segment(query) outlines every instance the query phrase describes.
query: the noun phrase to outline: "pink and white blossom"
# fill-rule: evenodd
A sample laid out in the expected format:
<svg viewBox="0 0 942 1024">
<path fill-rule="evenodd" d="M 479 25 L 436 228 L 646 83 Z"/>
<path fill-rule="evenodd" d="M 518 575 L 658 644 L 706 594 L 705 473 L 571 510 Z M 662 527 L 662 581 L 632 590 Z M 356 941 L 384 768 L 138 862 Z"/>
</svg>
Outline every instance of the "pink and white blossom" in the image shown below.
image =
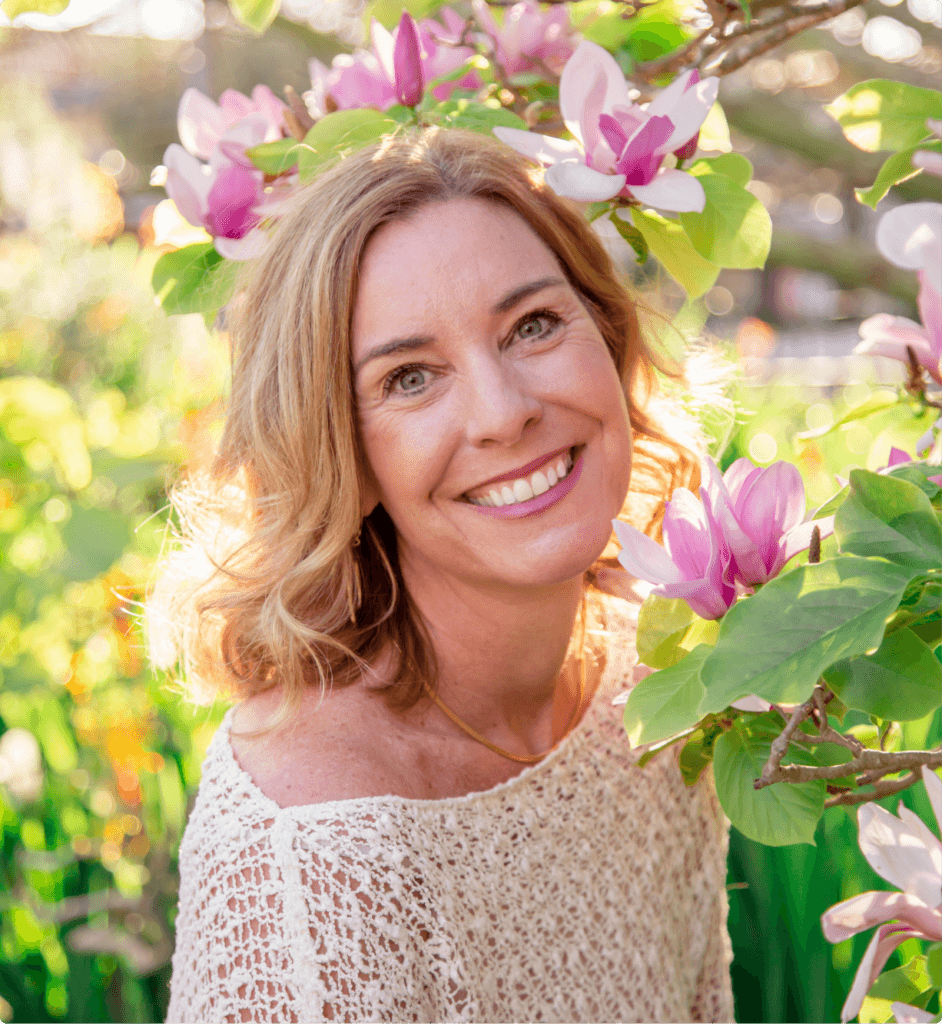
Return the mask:
<svg viewBox="0 0 942 1024">
<path fill-rule="evenodd" d="M 200 160 L 209 161 L 217 145 L 229 130 L 246 118 L 263 119 L 265 126 L 264 141 L 274 141 L 285 135 L 284 120 L 285 105 L 266 85 L 256 85 L 250 97 L 232 89 L 225 90 L 217 103 L 195 88 L 186 89 L 179 103 L 177 121 L 179 138 L 183 148 Z"/>
<path fill-rule="evenodd" d="M 492 41 L 495 59 L 506 76 L 535 71 L 559 74 L 575 50 L 576 40 L 565 5 L 555 5 L 543 12 L 536 0 L 523 0 L 506 9 L 502 24 L 498 24 L 486 0 L 473 0 L 472 6 L 478 22 Z"/>
<path fill-rule="evenodd" d="M 701 183 L 692 175 L 664 163 L 670 155 L 690 148 L 716 98 L 719 82 L 714 76 L 700 81 L 696 69 L 681 75 L 644 109 L 630 101 L 629 86 L 613 56 L 596 44 L 584 39 L 564 67 L 560 83 L 560 110 L 573 140 L 565 140 L 501 126 L 493 130 L 502 141 L 547 167 L 545 181 L 557 194 L 583 202 L 605 201 L 618 196 L 633 198 L 649 206 L 668 211 L 702 211 L 706 200 Z"/>
<path fill-rule="evenodd" d="M 879 924 L 858 969 L 853 985 L 842 1010 L 841 1019 L 844 1024 L 859 1012 L 865 996 L 895 949 L 903 942 L 912 937 L 942 941 L 942 843 L 916 815 L 905 807 L 901 801 L 898 806 L 898 818 L 874 803 L 862 804 L 858 810 L 859 844 L 866 859 L 883 878 L 898 888 L 899 892 L 870 891 L 838 903 L 822 915 L 822 928 L 828 941 L 836 943 Z M 942 827 L 942 780 L 928 767 L 923 766 L 922 775 L 937 824 Z"/>
</svg>

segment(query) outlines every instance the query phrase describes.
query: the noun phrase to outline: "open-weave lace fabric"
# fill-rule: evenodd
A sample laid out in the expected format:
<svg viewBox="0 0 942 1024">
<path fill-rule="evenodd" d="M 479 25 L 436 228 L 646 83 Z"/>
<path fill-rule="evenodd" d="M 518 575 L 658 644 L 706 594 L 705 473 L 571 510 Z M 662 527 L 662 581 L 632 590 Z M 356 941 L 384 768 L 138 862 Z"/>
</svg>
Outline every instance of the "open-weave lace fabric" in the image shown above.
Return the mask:
<svg viewBox="0 0 942 1024">
<path fill-rule="evenodd" d="M 235 760 L 229 742 L 230 711 L 212 742 L 180 852 L 181 885 L 168 1021 L 426 1021 L 733 1021 L 725 883 L 728 830 L 709 773 L 692 789 L 681 780 L 674 746 L 640 769 L 611 698 L 630 685 L 634 646 L 631 628 L 624 622 L 598 692 L 575 730 L 542 761 L 490 790 L 450 799 L 420 800 L 384 796 L 282 808 L 262 793 Z"/>
</svg>

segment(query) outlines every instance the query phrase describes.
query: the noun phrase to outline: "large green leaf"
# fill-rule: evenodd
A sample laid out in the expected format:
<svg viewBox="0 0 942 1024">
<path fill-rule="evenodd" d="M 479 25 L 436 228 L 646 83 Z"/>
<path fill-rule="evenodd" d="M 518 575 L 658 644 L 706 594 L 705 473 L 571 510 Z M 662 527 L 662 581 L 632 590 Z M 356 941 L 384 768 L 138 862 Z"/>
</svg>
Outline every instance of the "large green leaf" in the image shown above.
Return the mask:
<svg viewBox="0 0 942 1024">
<path fill-rule="evenodd" d="M 927 118 L 942 118 L 942 94 L 932 89 L 923 88 L 896 81 L 877 79 L 859 83 L 824 108 L 841 126 L 847 139 L 860 149 L 870 152 L 885 150 L 901 150 L 914 145 L 929 134 L 926 124 Z"/>
<path fill-rule="evenodd" d="M 825 671 L 824 677 L 830 687 L 848 707 L 855 708 L 885 720 L 908 721 L 920 719 L 942 704 L 942 666 L 931 650 L 911 629 L 900 629 L 887 635 L 876 652 L 837 663 Z"/>
<path fill-rule="evenodd" d="M 640 681 L 631 691 L 624 711 L 624 724 L 633 746 L 657 742 L 682 732 L 697 723 L 703 716 L 698 713 L 698 707 L 703 695 L 703 688 L 699 678 L 700 669 L 711 648 L 706 645 L 701 645 L 672 667 L 656 672 Z"/>
<path fill-rule="evenodd" d="M 701 668 L 701 679 L 707 691 L 699 709 L 701 715 L 720 711 L 744 695 L 755 694 L 772 702 L 798 703 L 808 698 L 822 672 L 836 662 L 865 652 L 881 644 L 887 618 L 896 608 L 913 572 L 885 560 L 844 555 L 821 563 L 803 565 L 767 583 L 753 596 L 738 602 L 724 617 L 716 646 Z"/>
<path fill-rule="evenodd" d="M 649 596 L 640 608 L 636 643 L 639 660 L 643 664 L 656 669 L 665 669 L 677 663 L 699 644 L 713 645 L 719 632 L 719 620 L 705 620 L 696 615 L 685 600 Z"/>
<path fill-rule="evenodd" d="M 65 11 L 69 4 L 70 0 L 2 0 L 0 6 L 5 14 L 11 21 L 21 14 L 32 13 L 38 13 L 50 16 L 55 16 Z"/>
<path fill-rule="evenodd" d="M 800 843 L 815 845 L 814 832 L 824 810 L 826 784 L 822 779 L 804 783 L 777 783 L 756 791 L 753 784 L 759 777 L 769 757 L 775 732 L 761 723 L 746 724 L 743 719 L 736 719 L 729 730 L 717 739 L 714 749 L 713 767 L 717 794 L 723 809 L 733 825 L 748 838 L 772 847 Z M 787 755 L 783 763 L 790 763 Z"/>
<path fill-rule="evenodd" d="M 274 20 L 279 11 L 281 0 L 230 0 L 230 6 L 239 21 L 259 34 L 263 33 Z"/>
<path fill-rule="evenodd" d="M 62 528 L 62 539 L 66 549 L 62 564 L 62 570 L 69 579 L 76 580 L 90 579 L 106 571 L 115 563 L 131 540 L 131 533 L 123 517 L 112 511 L 100 508 L 82 508 L 74 505 L 72 515 Z"/>
<path fill-rule="evenodd" d="M 701 177 L 706 174 L 718 174 L 726 176 L 739 185 L 744 187 L 751 180 L 753 172 L 753 164 L 745 157 L 740 154 L 729 152 L 716 157 L 703 158 L 699 159 L 687 169 L 688 173 Z"/>
<path fill-rule="evenodd" d="M 699 161 L 690 170 L 704 188 L 706 200 L 703 212 L 681 212 L 680 220 L 695 250 L 704 258 L 722 267 L 742 269 L 755 269 L 763 267 L 770 249 L 772 229 L 771 218 L 762 203 L 736 180 L 707 166 L 719 161 L 728 160 L 734 154 L 728 154 L 722 157 Z"/>
<path fill-rule="evenodd" d="M 267 174 L 275 176 L 285 173 L 297 164 L 300 145 L 296 139 L 290 137 L 259 145 L 246 149 L 246 154 L 255 166 Z"/>
<path fill-rule="evenodd" d="M 222 307 L 231 298 L 239 265 L 223 258 L 211 243 L 199 243 L 164 254 L 157 260 L 152 275 L 152 285 L 158 300 L 166 312 L 175 314 L 212 312 Z"/>
<path fill-rule="evenodd" d="M 931 500 L 937 497 L 942 489 L 939 484 L 929 478 L 942 476 L 942 466 L 935 466 L 917 462 L 907 464 L 900 464 L 882 475 L 905 480 L 917 487 Z"/>
<path fill-rule="evenodd" d="M 850 477 L 851 494 L 836 513 L 835 531 L 843 551 L 862 556 L 880 556 L 916 573 L 921 573 L 942 567 L 942 526 L 928 498 L 919 487 L 903 479 L 854 469 Z"/>
<path fill-rule="evenodd" d="M 719 274 L 719 266 L 703 258 L 693 246 L 682 225 L 677 221 L 667 219 L 656 212 L 635 207 L 631 212 L 632 221 L 642 235 L 651 252 L 664 268 L 681 286 L 691 298 L 697 298 L 706 293 L 714 284 Z M 616 217 L 624 212 L 616 211 Z"/>
<path fill-rule="evenodd" d="M 399 126 L 398 122 L 373 109 L 338 110 L 321 118 L 309 131 L 299 148 L 298 163 L 300 179 L 304 182 L 311 180 L 327 164 L 380 139 L 383 135 L 396 131 Z"/>
<path fill-rule="evenodd" d="M 856 189 L 857 199 L 874 210 L 890 188 L 921 173 L 921 169 L 913 166 L 912 157 L 916 151 L 942 152 L 942 140 L 929 140 L 907 148 L 889 157 L 882 166 L 872 186 L 868 189 Z"/>
</svg>

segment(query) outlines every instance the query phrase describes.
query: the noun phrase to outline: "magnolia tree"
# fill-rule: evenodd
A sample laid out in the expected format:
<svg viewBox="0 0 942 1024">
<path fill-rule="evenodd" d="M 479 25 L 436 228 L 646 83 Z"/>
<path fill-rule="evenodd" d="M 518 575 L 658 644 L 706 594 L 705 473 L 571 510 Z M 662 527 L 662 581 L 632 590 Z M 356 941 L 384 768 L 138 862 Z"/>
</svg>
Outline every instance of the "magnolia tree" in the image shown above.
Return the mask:
<svg viewBox="0 0 942 1024">
<path fill-rule="evenodd" d="M 942 987 L 942 842 L 902 804 L 897 817 L 871 802 L 922 781 L 942 827 L 942 749 L 900 750 L 897 723 L 925 719 L 942 705 L 942 430 L 937 423 L 910 453 L 894 448 L 886 468 L 853 470 L 830 501 L 809 514 L 800 472 L 784 461 L 763 468 L 741 458 L 722 471 L 708 458 L 698 494 L 679 488 L 665 505 L 662 545 L 619 521 L 614 524 L 626 570 L 654 587 L 640 610 L 637 646 L 642 669 L 623 709 L 629 741 L 643 748 L 641 764 L 679 742 L 681 770 L 691 785 L 712 761 L 718 797 L 733 826 L 765 845 L 810 843 L 826 807 L 858 804 L 861 850 L 876 870 L 902 892 L 863 895 L 834 906 L 821 922 L 831 942 L 879 924 L 843 1011 L 844 1021 L 858 1013 L 868 990 L 892 1001 L 896 1021 L 930 1020 L 924 1008 Z M 760 269 L 768 256 L 772 227 L 768 212 L 748 188 L 753 166 L 733 150 L 718 96 L 719 78 L 789 36 L 859 3 L 708 2 L 708 26 L 665 26 L 662 52 L 627 78 L 613 53 L 632 18 L 646 15 L 628 4 L 580 4 L 577 24 L 569 4 L 472 0 L 418 22 L 406 12 L 393 32 L 373 22 L 369 47 L 310 65 L 311 87 L 301 97 L 288 88 L 284 101 L 260 85 L 248 96 L 228 89 L 217 101 L 190 88 L 179 103 L 179 143 L 170 143 L 156 176 L 170 195 L 154 212 L 159 242 L 177 246 L 158 260 L 152 282 L 166 311 L 215 317 L 232 296 L 238 264 L 263 252 L 287 196 L 347 153 L 412 126 L 458 127 L 491 134 L 543 167 L 549 187 L 580 204 L 602 235 L 620 236 L 639 264 L 655 259 L 692 299 L 710 290 L 722 268 Z M 830 428 L 897 406 L 942 409 L 942 204 L 915 203 L 892 208 L 880 221 L 876 243 L 887 260 L 918 275 L 920 323 L 882 313 L 863 322 L 858 351 L 902 360 L 908 377 L 897 393 L 879 392 Z M 942 96 L 930 90 L 879 80 L 856 85 L 827 108 L 856 146 L 892 154 L 860 200 L 875 209 L 894 186 L 919 173 L 942 174 Z M 262 31 L 278 11 L 278 0 L 231 0 L 242 20 Z M 931 944 L 897 972 L 880 973 L 898 943 L 916 936 Z M 870 726 L 842 727 L 849 709 L 869 717 Z"/>
</svg>

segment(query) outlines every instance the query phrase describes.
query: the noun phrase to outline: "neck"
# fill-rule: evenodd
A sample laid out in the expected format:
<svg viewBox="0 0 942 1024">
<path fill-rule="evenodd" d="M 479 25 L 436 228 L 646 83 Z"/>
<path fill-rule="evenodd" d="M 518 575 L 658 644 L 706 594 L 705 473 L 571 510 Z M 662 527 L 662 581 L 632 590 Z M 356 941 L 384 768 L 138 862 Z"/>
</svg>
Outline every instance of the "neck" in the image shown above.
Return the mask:
<svg viewBox="0 0 942 1024">
<path fill-rule="evenodd" d="M 562 672 L 583 592 L 581 578 L 523 593 L 485 593 L 456 585 L 454 580 L 440 579 L 410 592 L 426 624 L 437 660 L 437 695 L 462 721 L 498 744 L 517 750 L 542 751 L 550 747 L 569 721 L 578 684 L 578 665 L 564 676 Z M 438 722 L 449 730 L 453 723 Z M 437 710 L 428 709 L 427 714 L 440 715 Z"/>
</svg>

